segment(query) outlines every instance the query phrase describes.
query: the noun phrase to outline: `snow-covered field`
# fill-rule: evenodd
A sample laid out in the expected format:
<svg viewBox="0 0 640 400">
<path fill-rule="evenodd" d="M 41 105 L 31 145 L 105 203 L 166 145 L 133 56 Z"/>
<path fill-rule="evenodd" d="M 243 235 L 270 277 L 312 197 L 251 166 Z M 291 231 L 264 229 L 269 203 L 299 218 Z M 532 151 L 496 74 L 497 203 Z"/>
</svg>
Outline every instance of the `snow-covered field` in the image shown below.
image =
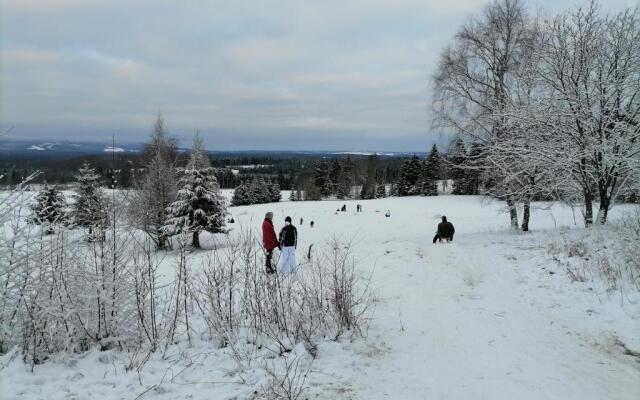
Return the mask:
<svg viewBox="0 0 640 400">
<path fill-rule="evenodd" d="M 370 327 L 363 339 L 322 343 L 308 380 L 308 398 L 342 399 L 640 399 L 640 358 L 626 353 L 621 342 L 633 351 L 640 351 L 640 297 L 635 290 L 607 290 L 607 286 L 597 275 L 583 282 L 572 282 L 564 267 L 553 260 L 552 249 L 583 235 L 580 212 L 558 203 L 537 203 L 530 222 L 531 233 L 521 234 L 509 232 L 502 204 L 473 196 L 401 197 L 366 201 L 286 202 L 229 208 L 235 220 L 231 236 L 245 226 L 257 231 L 266 211 L 273 211 L 277 231 L 289 215 L 298 226 L 299 238 L 298 256 L 300 261 L 312 243 L 317 248 L 334 235 L 352 244 L 361 273 L 370 276 L 378 300 Z M 92 351 L 79 356 L 63 356 L 37 367 L 32 375 L 17 356 L 9 363 L 10 354 L 0 358 L 0 399 L 207 399 L 252 398 L 253 393 L 233 372 L 237 368 L 228 355 L 204 341 L 189 349 L 177 345 L 165 360 L 152 360 L 141 373 L 123 371 L 127 354 Z M 455 240 L 447 245 L 430 243 L 441 215 L 446 215 L 456 228 Z M 221 238 L 203 235 L 201 256 L 216 247 Z M 633 207 L 620 205 L 611 212 L 611 221 L 619 220 Z M 610 240 L 611 231 L 603 230 L 589 236 L 594 240 Z M 249 376 L 243 377 L 253 385 L 262 378 Z M 347 204 L 347 212 L 335 212 L 343 204 Z M 356 213 L 356 203 L 363 205 L 363 212 Z"/>
</svg>

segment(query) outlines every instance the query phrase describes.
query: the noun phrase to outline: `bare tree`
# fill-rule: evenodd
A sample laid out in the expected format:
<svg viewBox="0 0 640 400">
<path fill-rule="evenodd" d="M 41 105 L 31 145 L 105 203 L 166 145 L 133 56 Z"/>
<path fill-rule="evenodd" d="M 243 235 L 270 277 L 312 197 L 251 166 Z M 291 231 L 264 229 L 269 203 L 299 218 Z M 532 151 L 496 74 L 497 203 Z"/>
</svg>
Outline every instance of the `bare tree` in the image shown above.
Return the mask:
<svg viewBox="0 0 640 400">
<path fill-rule="evenodd" d="M 517 0 L 496 0 L 487 6 L 479 17 L 472 19 L 459 30 L 452 45 L 443 52 L 434 79 L 434 94 L 433 105 L 435 125 L 451 129 L 481 144 L 484 150 L 485 172 L 490 172 L 493 183 L 492 194 L 506 201 L 509 208 L 511 227 L 518 228 L 516 204 L 523 187 L 528 186 L 527 179 L 520 174 L 523 164 L 517 152 L 503 152 L 505 145 L 511 140 L 514 122 L 509 118 L 511 108 L 517 99 L 518 81 L 516 74 L 522 63 L 531 60 L 527 55 L 531 52 L 533 31 L 530 20 L 521 1 Z"/>
</svg>

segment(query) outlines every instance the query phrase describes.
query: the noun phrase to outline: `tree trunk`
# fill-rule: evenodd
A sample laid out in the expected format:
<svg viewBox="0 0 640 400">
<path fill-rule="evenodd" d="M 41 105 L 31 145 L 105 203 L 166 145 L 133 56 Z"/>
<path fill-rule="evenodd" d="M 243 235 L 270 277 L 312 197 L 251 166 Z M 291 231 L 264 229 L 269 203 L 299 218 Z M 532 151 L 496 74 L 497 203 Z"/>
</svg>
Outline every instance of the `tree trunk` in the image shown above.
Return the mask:
<svg viewBox="0 0 640 400">
<path fill-rule="evenodd" d="M 610 208 L 612 199 L 614 196 L 617 179 L 611 177 L 607 179 L 601 179 L 599 183 L 599 198 L 600 202 L 597 216 L 597 220 L 598 224 L 603 225 L 606 223 L 608 212 Z"/>
<path fill-rule="evenodd" d="M 530 199 L 527 199 L 524 204 L 523 211 L 523 216 L 522 225 L 521 227 L 522 231 L 527 232 L 529 229 L 530 209 Z"/>
<path fill-rule="evenodd" d="M 198 249 L 201 248 L 199 238 L 199 233 L 200 232 L 197 231 L 193 232 L 193 236 L 192 243 L 193 247 Z"/>
<path fill-rule="evenodd" d="M 510 223 L 512 228 L 517 230 L 518 228 L 518 219 L 517 210 L 515 204 L 512 197 L 508 197 L 506 201 L 509 210 L 510 218 Z"/>
<path fill-rule="evenodd" d="M 590 227 L 593 223 L 593 214 L 592 195 L 588 190 L 584 190 L 584 203 L 585 207 L 584 218 L 585 227 Z"/>
<path fill-rule="evenodd" d="M 605 224 L 607 219 L 609 207 L 610 207 L 611 198 L 605 194 L 600 196 L 600 203 L 598 212 L 597 216 L 597 220 L 598 224 L 603 225 Z"/>
</svg>

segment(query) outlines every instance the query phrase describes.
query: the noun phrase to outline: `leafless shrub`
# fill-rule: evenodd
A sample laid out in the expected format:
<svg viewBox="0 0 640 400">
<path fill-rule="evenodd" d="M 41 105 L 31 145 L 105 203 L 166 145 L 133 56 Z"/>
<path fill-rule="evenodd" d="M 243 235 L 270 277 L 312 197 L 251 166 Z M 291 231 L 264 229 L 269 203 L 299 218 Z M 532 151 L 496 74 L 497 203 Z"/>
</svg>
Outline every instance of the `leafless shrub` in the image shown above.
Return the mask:
<svg viewBox="0 0 640 400">
<path fill-rule="evenodd" d="M 626 272 L 630 281 L 636 289 L 640 290 L 640 210 L 636 210 L 636 212 L 631 214 L 626 217 L 622 226 L 620 237 L 620 241 L 622 249 L 621 254 Z"/>
<path fill-rule="evenodd" d="M 283 358 L 283 364 L 281 365 L 271 362 L 265 361 L 263 368 L 270 378 L 269 383 L 263 390 L 265 396 L 269 399 L 278 399 L 295 400 L 300 399 L 306 391 L 305 383 L 310 372 L 313 361 L 309 359 L 308 355 L 299 355 L 292 353 Z"/>
</svg>

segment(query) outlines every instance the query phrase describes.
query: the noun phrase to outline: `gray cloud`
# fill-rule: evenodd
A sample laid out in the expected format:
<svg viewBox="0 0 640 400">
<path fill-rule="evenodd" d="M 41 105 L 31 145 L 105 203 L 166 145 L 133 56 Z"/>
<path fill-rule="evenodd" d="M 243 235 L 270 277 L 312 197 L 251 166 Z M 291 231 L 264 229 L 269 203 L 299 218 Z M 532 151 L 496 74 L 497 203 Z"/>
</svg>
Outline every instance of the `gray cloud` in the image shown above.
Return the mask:
<svg viewBox="0 0 640 400">
<path fill-rule="evenodd" d="M 123 140 L 145 140 L 157 112 L 161 109 L 171 132 L 186 139 L 199 128 L 211 149 L 297 149 L 425 150 L 430 143 L 442 139 L 428 128 L 429 77 L 439 52 L 468 15 L 479 10 L 484 2 L 471 0 L 414 0 L 233 2 L 196 0 L 179 2 L 170 1 L 3 0 L 0 21 L 0 127 L 14 126 L 13 136 L 41 138 L 109 140 L 113 133 Z M 550 0 L 542 6 L 561 7 Z"/>
</svg>

